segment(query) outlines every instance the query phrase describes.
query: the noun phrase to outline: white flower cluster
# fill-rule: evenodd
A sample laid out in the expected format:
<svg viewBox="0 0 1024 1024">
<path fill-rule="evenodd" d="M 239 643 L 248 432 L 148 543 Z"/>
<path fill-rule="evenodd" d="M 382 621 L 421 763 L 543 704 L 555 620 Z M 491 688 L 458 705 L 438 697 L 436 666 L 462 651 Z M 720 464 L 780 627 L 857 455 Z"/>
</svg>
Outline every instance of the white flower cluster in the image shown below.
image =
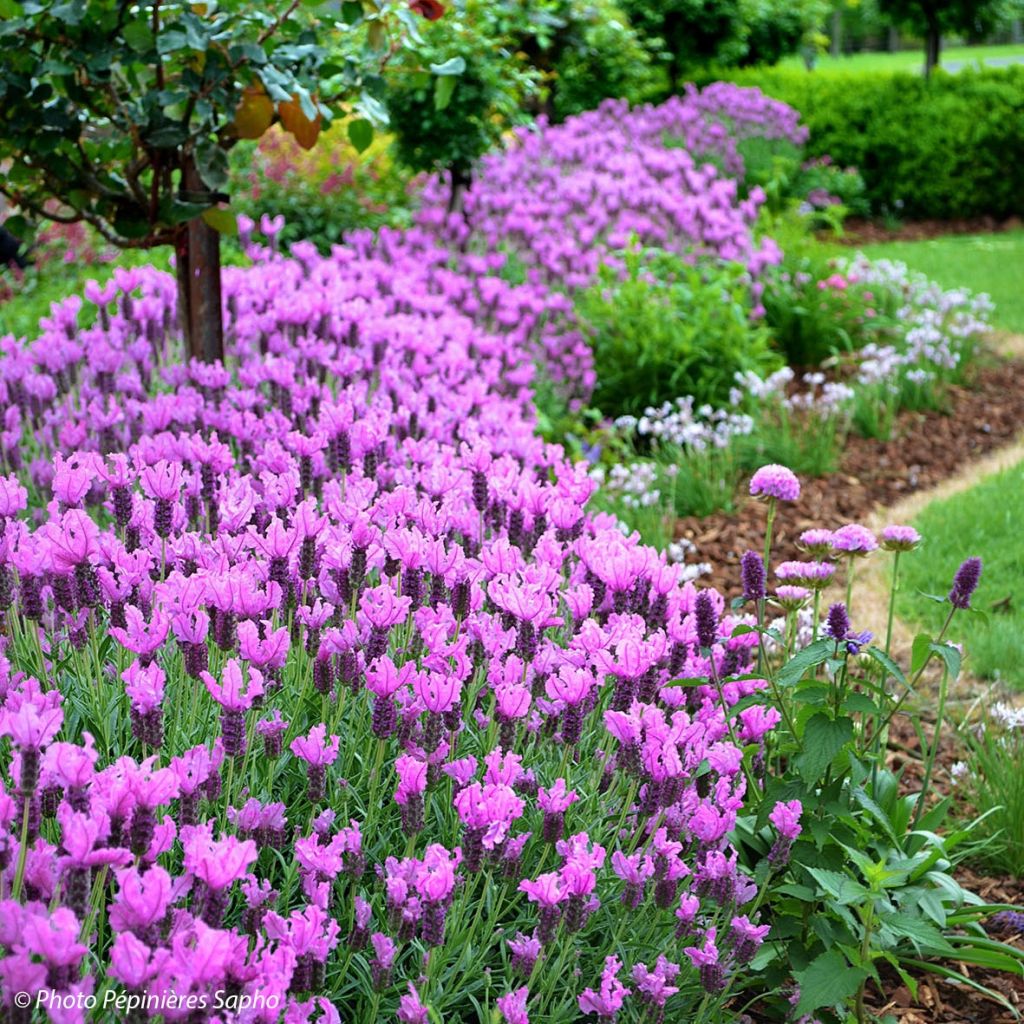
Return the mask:
<svg viewBox="0 0 1024 1024">
<path fill-rule="evenodd" d="M 661 499 L 661 493 L 657 485 L 657 468 L 652 462 L 635 462 L 627 465 L 617 463 L 608 468 L 598 464 L 590 472 L 591 478 L 597 481 L 608 495 L 616 497 L 626 507 L 634 509 L 656 507 Z"/>
<path fill-rule="evenodd" d="M 1004 702 L 996 702 L 990 709 L 990 717 L 1003 728 L 1008 731 L 1024 730 L 1024 707 L 1015 707 Z"/>
<path fill-rule="evenodd" d="M 726 448 L 733 437 L 751 433 L 755 423 L 750 416 L 725 409 L 715 409 L 706 403 L 696 409 L 694 396 L 685 396 L 657 407 L 648 407 L 642 417 L 620 416 L 614 423 L 617 430 L 626 435 L 634 434 L 658 443 L 667 443 L 697 451 Z"/>
<path fill-rule="evenodd" d="M 962 345 L 992 329 L 989 320 L 994 305 L 986 294 L 975 295 L 964 289 L 946 290 L 923 275 L 911 272 L 905 264 L 888 260 L 871 261 L 860 254 L 846 264 L 844 270 L 850 280 L 869 285 L 897 297 L 901 304 L 895 317 L 904 327 L 901 343 L 894 345 L 869 344 L 861 350 L 856 382 L 865 385 L 885 383 L 892 392 L 898 390 L 901 378 L 920 384 L 928 382 L 941 370 L 953 371 L 960 362 Z"/>
</svg>

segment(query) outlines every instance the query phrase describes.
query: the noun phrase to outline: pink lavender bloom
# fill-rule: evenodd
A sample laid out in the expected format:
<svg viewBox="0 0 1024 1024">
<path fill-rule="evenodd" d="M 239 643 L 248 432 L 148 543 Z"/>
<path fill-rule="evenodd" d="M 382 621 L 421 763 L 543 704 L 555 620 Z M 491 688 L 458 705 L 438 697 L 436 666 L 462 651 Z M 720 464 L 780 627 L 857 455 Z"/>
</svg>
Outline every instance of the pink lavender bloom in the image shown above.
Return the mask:
<svg viewBox="0 0 1024 1024">
<path fill-rule="evenodd" d="M 769 854 L 769 862 L 778 865 L 785 864 L 788 859 L 792 844 L 801 832 L 800 819 L 802 812 L 802 804 L 797 800 L 786 802 L 778 802 L 770 813 L 768 818 L 778 831 L 778 836 Z"/>
<path fill-rule="evenodd" d="M 333 735 L 328 739 L 326 735 L 326 725 L 321 723 L 312 727 L 307 735 L 293 740 L 290 746 L 291 753 L 307 763 L 308 783 L 307 795 L 312 803 L 319 803 L 325 796 L 326 769 L 337 760 L 340 746 L 340 737 Z"/>
<path fill-rule="evenodd" d="M 429 1011 L 427 1006 L 423 1004 L 416 989 L 413 984 L 409 981 L 407 994 L 400 997 L 397 1013 L 398 1020 L 403 1024 L 429 1024 Z"/>
<path fill-rule="evenodd" d="M 542 945 L 539 939 L 533 935 L 527 936 L 522 933 L 517 933 L 516 938 L 508 940 L 508 945 L 512 955 L 512 970 L 524 977 L 529 978 L 533 972 L 534 966 L 542 951 Z"/>
<path fill-rule="evenodd" d="M 559 778 L 550 789 L 541 788 L 538 792 L 538 804 L 544 813 L 542 833 L 546 842 L 554 843 L 561 839 L 564 828 L 564 819 L 565 811 L 579 798 L 574 791 L 568 791 L 564 779 Z"/>
<path fill-rule="evenodd" d="M 716 941 L 717 933 L 716 928 L 712 927 L 705 932 L 704 943 L 700 946 L 691 946 L 684 949 L 691 962 L 699 971 L 701 983 L 706 992 L 710 994 L 718 994 L 725 986 L 725 975 Z"/>
<path fill-rule="evenodd" d="M 921 540 L 920 535 L 916 529 L 910 526 L 894 525 L 888 525 L 881 532 L 881 545 L 885 550 L 902 552 L 912 550 L 918 546 Z"/>
<path fill-rule="evenodd" d="M 658 956 L 653 972 L 644 964 L 640 963 L 633 968 L 632 977 L 637 986 L 637 994 L 640 1000 L 650 1006 L 652 1018 L 661 1021 L 664 1017 L 664 1007 L 669 998 L 679 992 L 679 987 L 673 984 L 680 971 L 680 966 L 670 961 L 663 955 Z"/>
<path fill-rule="evenodd" d="M 597 1015 L 600 1024 L 612 1024 L 630 991 L 616 976 L 622 968 L 622 963 L 614 955 L 606 958 L 599 991 L 588 988 L 578 997 L 578 1005 L 581 1013 Z"/>
<path fill-rule="evenodd" d="M 739 964 L 745 964 L 750 962 L 767 937 L 770 931 L 770 925 L 756 925 L 746 916 L 733 916 L 730 926 L 730 937 L 733 943 L 733 960 Z"/>
<path fill-rule="evenodd" d="M 786 467 L 776 464 L 770 464 L 762 467 L 755 472 L 751 479 L 749 489 L 751 495 L 755 497 L 762 497 L 791 502 L 799 499 L 801 489 L 799 481 L 793 472 Z"/>
<path fill-rule="evenodd" d="M 407 835 L 412 835 L 423 829 L 423 797 L 427 784 L 427 763 L 407 755 L 400 755 L 395 762 L 395 768 L 400 780 L 394 796 L 395 802 L 401 807 L 403 828 Z"/>
<path fill-rule="evenodd" d="M 850 556 L 861 556 L 878 549 L 878 542 L 872 531 L 858 524 L 848 524 L 834 531 L 831 542 L 833 551 Z"/>
<path fill-rule="evenodd" d="M 530 1024 L 526 1008 L 529 997 L 529 989 L 524 986 L 497 998 L 496 1004 L 506 1024 Z"/>
</svg>

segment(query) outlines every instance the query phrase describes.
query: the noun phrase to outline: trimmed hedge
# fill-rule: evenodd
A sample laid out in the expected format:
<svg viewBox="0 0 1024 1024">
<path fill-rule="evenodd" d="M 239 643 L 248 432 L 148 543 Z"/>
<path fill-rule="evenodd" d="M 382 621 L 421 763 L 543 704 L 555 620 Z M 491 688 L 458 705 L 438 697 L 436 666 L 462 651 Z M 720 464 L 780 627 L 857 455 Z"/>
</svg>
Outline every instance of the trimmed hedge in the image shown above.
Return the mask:
<svg viewBox="0 0 1024 1024">
<path fill-rule="evenodd" d="M 864 178 L 873 211 L 914 218 L 939 218 L 1024 215 L 1024 67 L 934 73 L 931 82 L 912 74 L 806 72 L 798 69 L 762 68 L 726 72 L 724 77 L 743 85 L 755 85 L 799 110 L 810 131 L 808 156 L 830 155 L 838 164 L 856 166 Z"/>
</svg>

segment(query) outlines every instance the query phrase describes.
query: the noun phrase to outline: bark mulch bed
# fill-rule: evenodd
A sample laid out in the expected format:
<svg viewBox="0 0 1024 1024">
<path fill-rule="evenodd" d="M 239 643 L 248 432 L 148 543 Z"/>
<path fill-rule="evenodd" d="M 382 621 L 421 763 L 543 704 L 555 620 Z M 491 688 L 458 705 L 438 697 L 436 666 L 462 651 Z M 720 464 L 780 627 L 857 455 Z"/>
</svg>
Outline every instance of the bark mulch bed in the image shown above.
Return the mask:
<svg viewBox="0 0 1024 1024">
<path fill-rule="evenodd" d="M 894 241 L 918 241 L 958 234 L 979 234 L 996 233 L 1017 229 L 1023 226 L 1020 218 L 1014 217 L 1004 220 L 988 217 L 951 220 L 928 220 L 903 223 L 890 227 L 877 222 L 855 219 L 846 220 L 842 236 L 827 235 L 829 241 L 856 246 Z"/>
<path fill-rule="evenodd" d="M 948 412 L 911 413 L 900 416 L 892 440 L 885 441 L 849 436 L 837 471 L 818 479 L 803 479 L 801 499 L 780 509 L 775 526 L 772 548 L 774 562 L 806 557 L 796 544 L 800 532 L 812 527 L 837 528 L 847 523 L 861 521 L 878 508 L 891 506 L 916 491 L 937 485 L 966 463 L 1013 441 L 1024 428 L 1024 360 L 1016 359 L 981 368 L 972 387 L 951 389 Z M 738 591 L 740 558 L 746 550 L 763 550 L 765 509 L 762 503 L 742 495 L 734 512 L 719 512 L 705 518 L 689 517 L 678 520 L 675 534 L 695 543 L 700 561 L 710 562 L 716 587 L 733 597 Z"/>
</svg>

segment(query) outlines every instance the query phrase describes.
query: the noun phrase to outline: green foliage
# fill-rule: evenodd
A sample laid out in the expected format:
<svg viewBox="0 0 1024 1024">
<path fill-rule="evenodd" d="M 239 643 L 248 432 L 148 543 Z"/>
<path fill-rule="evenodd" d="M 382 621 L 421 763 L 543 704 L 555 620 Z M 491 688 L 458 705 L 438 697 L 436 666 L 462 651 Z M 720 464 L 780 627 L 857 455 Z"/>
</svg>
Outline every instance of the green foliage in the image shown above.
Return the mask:
<svg viewBox="0 0 1024 1024">
<path fill-rule="evenodd" d="M 852 281 L 812 243 L 786 245 L 781 264 L 767 269 L 762 302 L 775 345 L 784 353 L 788 364 L 798 367 L 817 367 L 832 356 L 857 350 L 869 342 L 882 343 L 897 340 L 896 297 Z"/>
<path fill-rule="evenodd" d="M 417 19 L 404 4 L 387 2 L 347 19 L 331 5 L 318 2 L 303 5 L 227 0 L 214 4 L 126 4 L 113 0 L 10 0 L 0 31 L 5 58 L 0 68 L 0 104 L 5 112 L 0 137 L 0 161 L 8 164 L 0 189 L 15 205 L 33 216 L 86 222 L 120 247 L 146 247 L 173 242 L 181 225 L 228 197 L 228 151 L 240 137 L 257 137 L 279 117 L 304 144 L 311 146 L 337 100 L 344 97 L 361 118 L 379 115 L 380 78 L 372 72 L 393 43 L 388 25 L 396 20 L 414 35 Z"/>
<path fill-rule="evenodd" d="M 755 85 L 799 110 L 811 133 L 806 152 L 811 156 L 829 156 L 840 166 L 856 168 L 865 180 L 867 199 L 875 212 L 918 218 L 951 218 L 990 215 L 1004 218 L 1024 213 L 1024 68 L 1012 67 L 979 71 L 965 70 L 953 75 L 938 73 L 927 81 L 918 75 L 819 74 L 787 69 L 753 70 L 729 73 L 729 78 L 745 85 Z"/>
<path fill-rule="evenodd" d="M 639 34 L 631 25 L 625 12 L 611 0 L 571 0 L 566 26 L 572 29 L 566 41 L 553 56 L 553 72 L 551 86 L 551 108 L 557 120 L 592 108 L 605 98 L 624 98 L 636 103 L 645 99 L 655 86 L 655 77 L 652 73 L 652 56 L 644 46 Z"/>
<path fill-rule="evenodd" d="M 509 17 L 508 5 L 480 0 L 468 0 L 453 6 L 442 21 L 425 29 L 423 46 L 396 66 L 385 97 L 398 160 L 414 171 L 451 170 L 455 184 L 466 183 L 477 160 L 489 149 L 498 144 L 505 130 L 525 119 L 525 100 L 537 90 L 539 75 L 513 47 L 526 26 Z"/>
<path fill-rule="evenodd" d="M 982 714 L 979 721 L 969 718 L 961 725 L 960 733 L 968 752 L 957 787 L 957 795 L 982 819 L 977 831 L 981 843 L 976 860 L 995 873 L 1024 877 L 1024 773 L 1020 769 L 1024 761 L 1024 728 L 1014 720 L 1005 705 L 994 713 L 984 713 L 985 704 L 981 702 Z"/>
<path fill-rule="evenodd" d="M 597 381 L 593 402 L 606 415 L 641 414 L 645 408 L 686 395 L 694 396 L 697 404 L 725 405 L 738 372 L 751 370 L 763 376 L 779 363 L 770 348 L 766 329 L 750 319 L 749 277 L 740 265 L 705 262 L 694 264 L 674 254 L 658 250 L 632 249 L 621 254 L 622 269 L 604 266 L 596 283 L 576 298 L 576 312 L 593 345 Z"/>
<path fill-rule="evenodd" d="M 969 975 L 932 961 L 937 958 L 1020 973 L 1024 953 L 989 939 L 980 923 L 994 912 L 953 877 L 956 866 L 978 847 L 978 822 L 955 828 L 949 820 L 952 800 L 930 800 L 930 786 L 942 734 L 949 683 L 959 669 L 959 652 L 945 639 L 945 625 L 935 637 L 923 635 L 915 642 L 911 675 L 894 662 L 887 649 L 850 646 L 826 636 L 799 642 L 792 612 L 781 629 L 757 627 L 761 652 L 758 674 L 764 673 L 782 717 L 767 750 L 765 783 L 748 802 L 737 827 L 747 862 L 770 892 L 764 900 L 772 921 L 770 941 L 754 966 L 769 984 L 795 977 L 801 988 L 796 1014 L 813 1013 L 823 1020 L 868 1020 L 863 997 L 868 982 L 881 983 L 881 971 L 893 969 L 914 993 L 915 982 L 909 971 L 934 971 L 964 983 Z M 885 766 L 887 733 L 894 716 L 904 712 L 929 664 L 943 668 L 933 736 L 926 736 L 916 712 L 909 715 L 919 737 L 924 758 L 923 780 L 915 787 Z M 766 825 L 778 801 L 801 802 L 801 834 L 787 854 L 777 848 Z"/>
<path fill-rule="evenodd" d="M 1024 540 L 1018 527 L 1019 509 L 1024 507 L 1024 465 L 989 477 L 958 495 L 928 505 L 914 523 L 928 541 L 927 557 L 907 561 L 904 588 L 897 606 L 901 618 L 921 623 L 926 629 L 938 628 L 942 614 L 942 607 L 914 600 L 917 593 L 944 593 L 944 585 L 958 563 L 956 553 L 968 544 L 985 560 L 985 570 L 975 603 L 987 616 L 971 620 L 969 634 L 954 636 L 966 644 L 967 663 L 974 676 L 998 680 L 1017 689 L 1024 689 L 1024 596 L 1020 584 L 1024 562 Z"/>
<path fill-rule="evenodd" d="M 685 70 L 712 64 L 728 67 L 749 64 L 771 64 L 796 51 L 821 22 L 829 5 L 821 0 L 639 0 L 625 0 L 623 6 L 631 20 L 643 34 L 647 48 L 668 66 L 670 90 L 679 85 Z"/>
<path fill-rule="evenodd" d="M 341 241 L 346 233 L 355 229 L 405 225 L 410 221 L 412 201 L 408 189 L 408 175 L 397 167 L 388 154 L 389 138 L 380 134 L 362 154 L 350 143 L 344 125 L 333 126 L 314 150 L 306 152 L 285 133 L 272 129 L 257 143 L 244 143 L 232 153 L 233 208 L 257 221 L 263 216 L 283 215 L 286 220 L 279 239 L 287 246 L 298 240 L 312 241 L 322 253 Z"/>
</svg>

